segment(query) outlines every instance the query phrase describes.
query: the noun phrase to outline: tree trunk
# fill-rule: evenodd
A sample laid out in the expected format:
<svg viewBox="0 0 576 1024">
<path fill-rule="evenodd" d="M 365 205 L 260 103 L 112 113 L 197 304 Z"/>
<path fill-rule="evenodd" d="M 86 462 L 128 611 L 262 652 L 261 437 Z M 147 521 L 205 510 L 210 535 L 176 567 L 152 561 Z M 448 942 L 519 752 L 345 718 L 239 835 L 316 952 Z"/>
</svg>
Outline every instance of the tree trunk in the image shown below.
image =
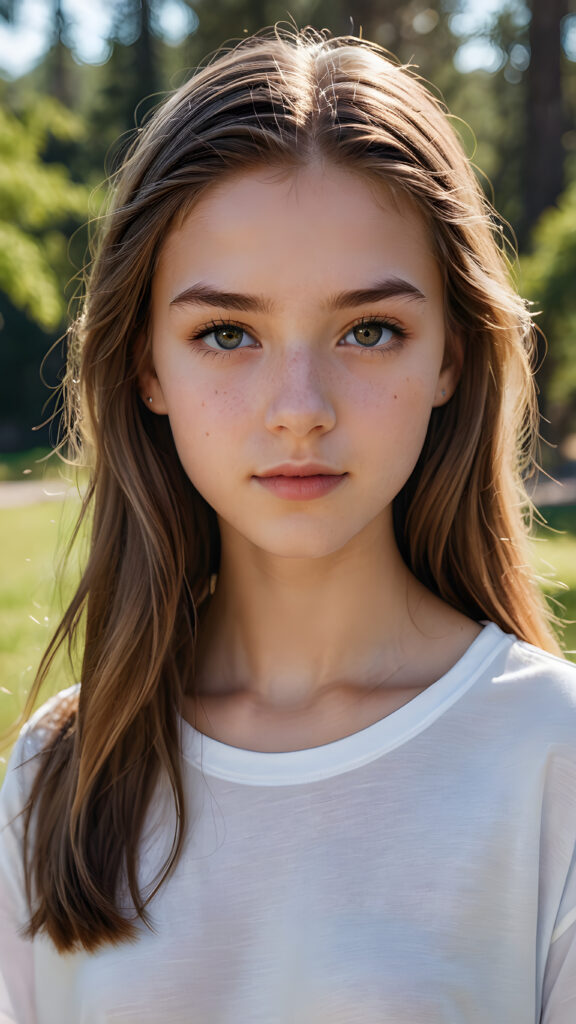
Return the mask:
<svg viewBox="0 0 576 1024">
<path fill-rule="evenodd" d="M 562 52 L 561 43 L 561 20 L 568 12 L 568 0 L 531 0 L 532 18 L 529 31 L 530 63 L 527 75 L 527 134 L 525 146 L 525 220 L 522 233 L 525 239 L 544 209 L 554 204 L 563 188 L 564 180 L 563 166 L 564 156 L 562 137 L 567 125 L 563 100 L 561 69 Z"/>
<path fill-rule="evenodd" d="M 67 17 L 62 7 L 61 0 L 56 0 L 54 7 L 53 28 L 53 44 L 47 61 L 48 81 L 48 92 L 57 98 L 64 106 L 73 107 L 74 103 L 74 89 L 71 81 L 69 64 L 70 56 L 67 48 L 68 40 L 68 26 Z"/>
<path fill-rule="evenodd" d="M 160 89 L 160 77 L 156 57 L 156 47 L 151 25 L 152 17 L 151 4 L 150 0 L 140 0 L 140 32 L 135 44 L 136 62 L 138 80 L 141 84 L 141 96 L 145 97 L 155 93 Z"/>
</svg>

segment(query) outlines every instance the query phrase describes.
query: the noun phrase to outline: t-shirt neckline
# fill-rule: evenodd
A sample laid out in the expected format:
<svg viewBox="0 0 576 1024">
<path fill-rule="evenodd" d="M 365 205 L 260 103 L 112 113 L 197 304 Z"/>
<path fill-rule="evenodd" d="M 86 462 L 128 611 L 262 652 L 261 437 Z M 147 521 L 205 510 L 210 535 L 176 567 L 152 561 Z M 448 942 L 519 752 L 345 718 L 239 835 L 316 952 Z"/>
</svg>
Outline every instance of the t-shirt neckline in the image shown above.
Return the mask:
<svg viewBox="0 0 576 1024">
<path fill-rule="evenodd" d="M 247 785 L 260 786 L 293 785 L 325 779 L 360 767 L 403 744 L 429 726 L 460 698 L 473 684 L 499 649 L 513 638 L 505 633 L 494 623 L 487 623 L 457 662 L 440 678 L 405 704 L 384 718 L 357 732 L 320 746 L 291 751 L 277 752 L 255 751 L 230 745 L 203 734 L 182 718 L 181 723 L 182 750 L 184 758 L 205 774 Z"/>
</svg>

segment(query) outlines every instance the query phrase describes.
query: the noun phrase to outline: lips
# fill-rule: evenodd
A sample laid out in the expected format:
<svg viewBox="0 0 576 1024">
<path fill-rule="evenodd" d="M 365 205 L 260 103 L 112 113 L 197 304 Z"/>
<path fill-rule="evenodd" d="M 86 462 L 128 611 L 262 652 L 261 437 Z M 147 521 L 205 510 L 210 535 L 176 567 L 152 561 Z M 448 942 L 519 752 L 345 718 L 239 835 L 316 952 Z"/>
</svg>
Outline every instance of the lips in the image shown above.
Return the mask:
<svg viewBox="0 0 576 1024">
<path fill-rule="evenodd" d="M 347 477 L 348 473 L 338 473 L 328 467 L 309 464 L 300 466 L 292 464 L 275 467 L 259 475 L 254 477 L 255 481 L 269 492 L 281 499 L 292 501 L 308 501 L 325 496 L 340 486 Z"/>
<path fill-rule="evenodd" d="M 284 463 L 266 470 L 261 473 L 257 474 L 257 478 L 280 477 L 298 477 L 329 476 L 339 476 L 346 475 L 330 467 L 317 463 Z"/>
</svg>

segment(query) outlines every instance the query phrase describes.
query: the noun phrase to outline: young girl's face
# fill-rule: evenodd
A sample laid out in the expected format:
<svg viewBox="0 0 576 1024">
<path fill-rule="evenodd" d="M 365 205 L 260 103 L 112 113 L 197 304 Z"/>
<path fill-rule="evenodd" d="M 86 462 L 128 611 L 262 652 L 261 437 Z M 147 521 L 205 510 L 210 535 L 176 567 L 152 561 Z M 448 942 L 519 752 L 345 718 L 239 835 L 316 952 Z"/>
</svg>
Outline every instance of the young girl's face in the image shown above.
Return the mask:
<svg viewBox="0 0 576 1024">
<path fill-rule="evenodd" d="M 457 380 L 456 364 L 444 365 L 445 327 L 442 280 L 423 220 L 409 201 L 340 168 L 320 163 L 294 172 L 260 169 L 228 177 L 206 193 L 180 226 L 170 232 L 161 251 L 152 291 L 151 342 L 152 366 L 141 378 L 141 391 L 153 411 L 168 415 L 179 456 L 190 479 L 219 516 L 223 545 L 248 543 L 277 556 L 317 557 L 340 551 L 359 536 L 371 536 L 391 521 L 391 503 L 409 477 L 421 452 L 432 408 L 450 399 Z M 285 474 L 315 472 L 306 482 Z"/>
</svg>

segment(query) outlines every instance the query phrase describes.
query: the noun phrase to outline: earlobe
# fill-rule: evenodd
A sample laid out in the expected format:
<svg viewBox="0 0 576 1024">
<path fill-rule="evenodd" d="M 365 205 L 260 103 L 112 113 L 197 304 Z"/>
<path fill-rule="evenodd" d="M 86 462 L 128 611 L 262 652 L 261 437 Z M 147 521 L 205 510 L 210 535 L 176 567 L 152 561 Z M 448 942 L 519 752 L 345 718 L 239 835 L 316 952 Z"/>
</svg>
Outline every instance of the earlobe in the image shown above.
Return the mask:
<svg viewBox="0 0 576 1024">
<path fill-rule="evenodd" d="M 457 378 L 454 381 L 454 385 L 450 386 L 450 382 L 446 382 L 446 375 L 444 372 L 439 379 L 433 404 L 434 407 L 442 406 L 448 402 L 452 396 L 456 388 Z"/>
<path fill-rule="evenodd" d="M 152 359 L 151 342 L 143 330 L 136 336 L 133 353 L 134 366 L 138 392 L 145 407 L 151 411 L 160 414 L 166 414 L 167 410 L 161 386 L 156 373 Z"/>
<path fill-rule="evenodd" d="M 163 394 L 162 389 L 154 370 L 147 370 L 140 373 L 138 379 L 138 388 L 141 399 L 146 407 L 152 412 L 163 415 L 167 413 L 166 405 Z"/>
</svg>

